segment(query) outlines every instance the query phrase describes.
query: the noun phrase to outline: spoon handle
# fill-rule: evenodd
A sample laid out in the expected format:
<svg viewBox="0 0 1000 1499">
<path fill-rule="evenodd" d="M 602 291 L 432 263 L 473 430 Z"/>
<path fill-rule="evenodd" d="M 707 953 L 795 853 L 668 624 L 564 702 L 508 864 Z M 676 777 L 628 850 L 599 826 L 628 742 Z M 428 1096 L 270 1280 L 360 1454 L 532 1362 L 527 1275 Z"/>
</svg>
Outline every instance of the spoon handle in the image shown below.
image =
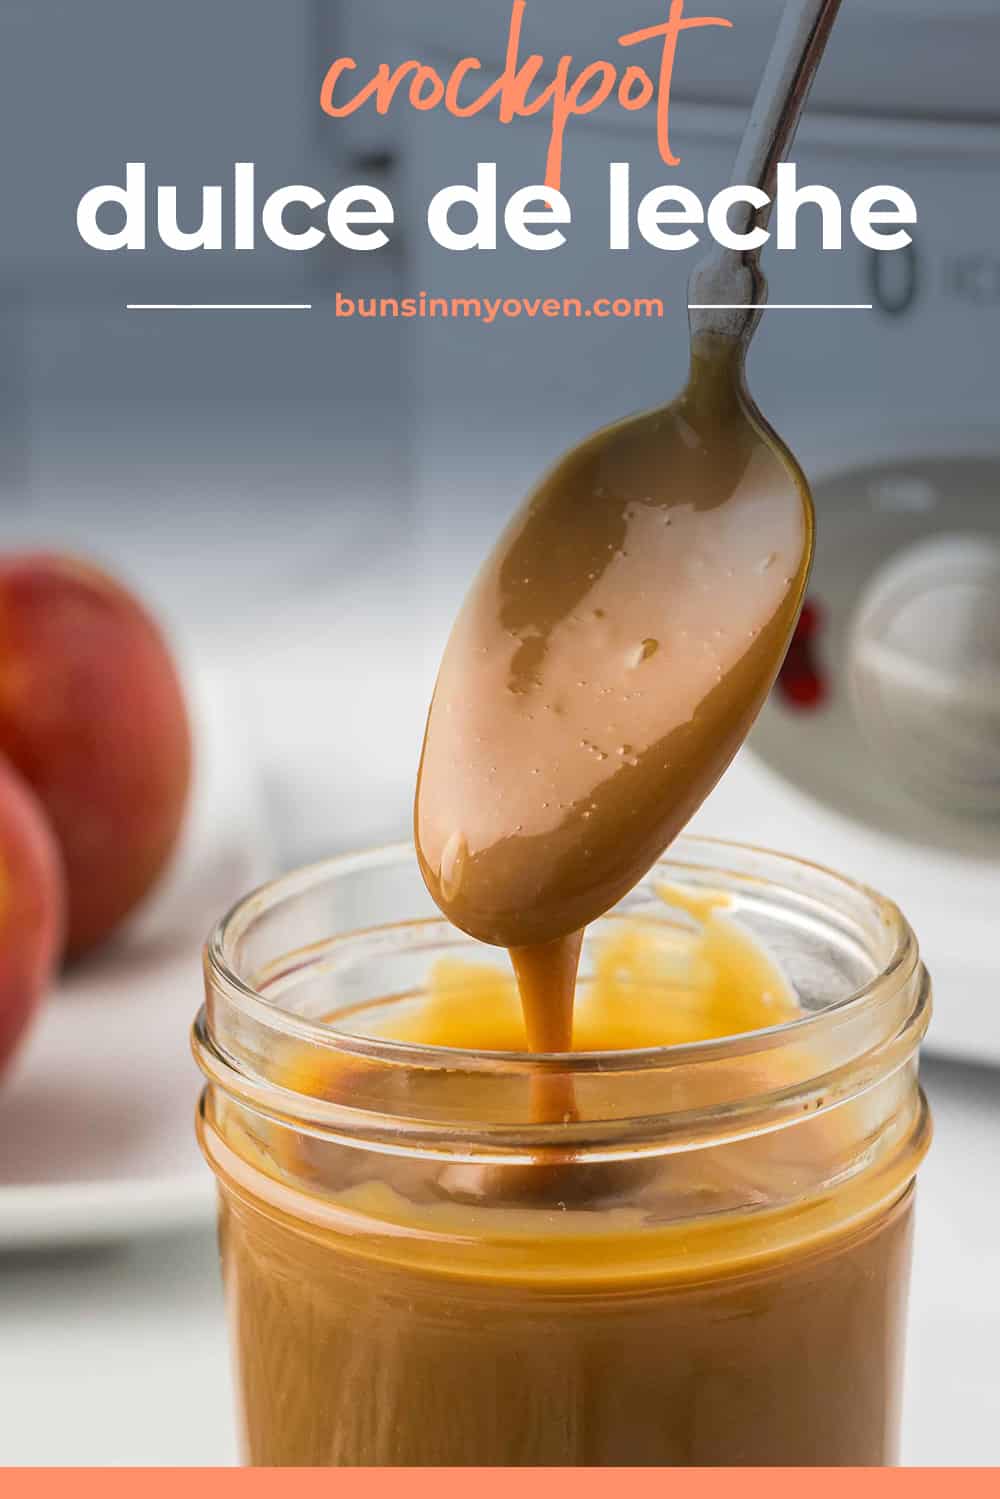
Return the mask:
<svg viewBox="0 0 1000 1499">
<path fill-rule="evenodd" d="M 759 187 L 773 201 L 778 166 L 791 148 L 812 82 L 826 48 L 842 0 L 788 0 L 771 54 L 750 115 L 734 168 L 733 184 Z M 690 321 L 692 340 L 707 332 L 749 343 L 760 320 L 760 307 L 767 299 L 767 283 L 760 266 L 760 250 L 733 250 L 718 246 L 694 270 L 689 283 Z M 736 203 L 730 214 L 730 226 L 739 235 L 767 226 L 773 205 L 771 201 L 759 209 L 748 203 Z"/>
</svg>

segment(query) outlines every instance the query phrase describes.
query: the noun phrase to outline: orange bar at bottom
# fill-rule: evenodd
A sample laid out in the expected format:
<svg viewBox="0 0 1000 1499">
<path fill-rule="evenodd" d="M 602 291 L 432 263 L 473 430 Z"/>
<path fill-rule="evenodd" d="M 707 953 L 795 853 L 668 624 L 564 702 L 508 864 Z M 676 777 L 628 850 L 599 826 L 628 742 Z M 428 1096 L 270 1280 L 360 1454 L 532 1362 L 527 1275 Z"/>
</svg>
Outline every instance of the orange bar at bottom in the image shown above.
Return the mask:
<svg viewBox="0 0 1000 1499">
<path fill-rule="evenodd" d="M 475 1499 L 553 1499 L 561 1472 L 575 1499 L 607 1499 L 617 1480 L 627 1484 L 627 1499 L 731 1499 L 736 1484 L 742 1499 L 846 1499 L 882 1499 L 937 1499 L 946 1483 L 948 1499 L 996 1499 L 1000 1491 L 1000 1468 L 794 1469 L 474 1469 L 289 1469 L 35 1468 L 5 1470 L 2 1482 L 5 1499 L 51 1499 L 55 1494 L 97 1499 L 174 1499 L 222 1499 L 230 1494 L 259 1499 L 329 1499 L 335 1485 L 337 1499 L 400 1499 L 400 1473 L 406 1473 L 406 1499 L 469 1499 L 469 1480 L 474 1480 Z"/>
</svg>

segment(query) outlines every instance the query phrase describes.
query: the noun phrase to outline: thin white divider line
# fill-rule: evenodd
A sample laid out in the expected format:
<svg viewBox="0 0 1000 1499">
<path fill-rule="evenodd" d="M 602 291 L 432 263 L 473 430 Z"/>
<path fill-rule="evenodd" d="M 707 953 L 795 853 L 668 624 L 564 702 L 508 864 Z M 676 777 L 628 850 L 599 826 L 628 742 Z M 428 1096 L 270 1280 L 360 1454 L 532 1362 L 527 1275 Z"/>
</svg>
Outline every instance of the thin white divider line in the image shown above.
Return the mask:
<svg viewBox="0 0 1000 1499">
<path fill-rule="evenodd" d="M 287 303 L 273 304 L 234 304 L 230 303 L 206 304 L 133 303 L 126 304 L 126 310 L 149 311 L 252 310 L 312 310 L 312 304 Z"/>
<path fill-rule="evenodd" d="M 874 304 L 787 304 L 766 303 L 762 304 L 688 304 L 688 310 L 874 310 Z"/>
</svg>

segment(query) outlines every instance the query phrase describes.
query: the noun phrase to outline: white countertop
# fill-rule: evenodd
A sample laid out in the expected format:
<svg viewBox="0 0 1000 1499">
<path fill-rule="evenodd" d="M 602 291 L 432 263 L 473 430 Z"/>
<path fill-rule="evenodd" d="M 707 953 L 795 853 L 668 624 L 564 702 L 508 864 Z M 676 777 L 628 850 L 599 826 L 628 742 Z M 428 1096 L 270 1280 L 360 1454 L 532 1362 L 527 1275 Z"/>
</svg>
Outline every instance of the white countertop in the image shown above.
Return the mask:
<svg viewBox="0 0 1000 1499">
<path fill-rule="evenodd" d="M 233 1464 L 236 1452 L 224 1312 L 212 1235 L 205 1232 L 107 1251 L 0 1259 L 0 1387 L 3 1409 L 0 1461 L 2 1465 L 215 1466 Z M 926 1063 L 925 1081 L 936 1117 L 936 1141 L 922 1173 L 908 1363 L 904 1461 L 921 1466 L 990 1466 L 1000 1464 L 1000 1197 L 996 1190 L 996 1155 L 1000 1140 L 1000 1073 L 936 1061 Z"/>
</svg>

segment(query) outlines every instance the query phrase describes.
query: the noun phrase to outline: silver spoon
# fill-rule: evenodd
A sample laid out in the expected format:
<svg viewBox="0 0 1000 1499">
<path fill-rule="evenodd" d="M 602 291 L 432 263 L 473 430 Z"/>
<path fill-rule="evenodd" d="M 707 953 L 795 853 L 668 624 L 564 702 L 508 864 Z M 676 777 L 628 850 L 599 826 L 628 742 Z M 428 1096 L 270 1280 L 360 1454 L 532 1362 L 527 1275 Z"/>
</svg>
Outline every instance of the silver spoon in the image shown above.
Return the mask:
<svg viewBox="0 0 1000 1499">
<path fill-rule="evenodd" d="M 807 484 L 795 459 L 760 414 L 745 385 L 744 360 L 767 294 L 758 252 L 717 249 L 695 271 L 690 284 L 692 364 L 688 385 L 674 403 L 597 432 L 562 458 L 515 516 L 470 591 L 446 647 L 427 725 L 416 795 L 415 834 L 420 867 L 435 902 L 454 924 L 483 941 L 521 950 L 560 942 L 612 907 L 640 879 L 707 796 L 743 741 L 771 688 L 795 628 L 813 555 L 813 512 Z M 734 180 L 773 195 L 778 165 L 791 143 L 841 0 L 792 0 L 786 10 L 737 161 Z M 737 232 L 765 226 L 771 209 L 748 206 L 730 220 Z"/>
</svg>

